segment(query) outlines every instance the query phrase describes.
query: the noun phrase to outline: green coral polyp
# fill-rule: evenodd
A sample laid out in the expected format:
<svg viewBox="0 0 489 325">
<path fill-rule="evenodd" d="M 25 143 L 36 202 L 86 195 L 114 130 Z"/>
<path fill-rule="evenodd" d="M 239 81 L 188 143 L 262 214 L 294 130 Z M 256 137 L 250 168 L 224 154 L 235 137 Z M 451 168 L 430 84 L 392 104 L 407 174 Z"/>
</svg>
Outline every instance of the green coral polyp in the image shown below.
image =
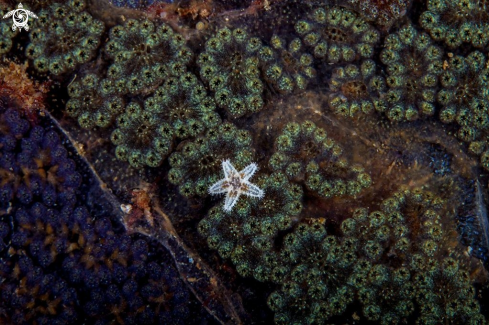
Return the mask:
<svg viewBox="0 0 489 325">
<path fill-rule="evenodd" d="M 105 28 L 104 24 L 100 21 L 92 17 L 88 12 L 84 11 L 85 5 L 84 1 L 78 1 L 74 2 L 70 2 L 66 5 L 57 4 L 53 4 L 47 9 L 41 11 L 33 23 L 32 29 L 29 33 L 31 42 L 26 48 L 26 56 L 33 61 L 35 68 L 42 73 L 49 72 L 54 75 L 58 75 L 71 71 L 79 65 L 87 62 L 94 57 L 99 46 L 100 42 L 100 38 Z"/>
<path fill-rule="evenodd" d="M 392 26 L 395 22 L 401 18 L 406 14 L 406 10 L 410 4 L 410 2 L 406 0 L 396 0 L 385 2 L 386 1 L 368 0 L 349 0 L 348 3 L 350 5 L 358 12 L 369 21 L 373 21 L 377 24 L 385 28 Z"/>
<path fill-rule="evenodd" d="M 240 28 L 233 30 L 224 28 L 217 31 L 216 35 L 207 40 L 205 46 L 205 51 L 199 55 L 197 63 L 200 68 L 200 76 L 214 93 L 214 97 L 218 106 L 225 109 L 234 118 L 238 117 L 261 110 L 263 106 L 263 84 L 260 78 L 260 62 L 259 53 L 262 46 L 261 40 L 255 37 L 249 36 L 247 32 Z"/>
<path fill-rule="evenodd" d="M 165 24 L 157 26 L 149 20 L 138 21 L 133 19 L 128 19 L 123 26 L 119 25 L 112 28 L 109 34 L 110 38 L 105 47 L 105 52 L 115 62 L 108 68 L 107 75 L 112 80 L 124 80 L 124 87 L 120 92 L 131 94 L 147 93 L 159 86 L 167 76 L 179 76 L 186 71 L 186 66 L 193 57 L 192 51 L 186 46 L 184 38 L 173 31 L 171 27 Z"/>
<path fill-rule="evenodd" d="M 155 92 L 153 96 L 145 99 L 145 109 L 154 114 L 162 121 L 164 121 L 171 126 L 176 137 L 183 139 L 197 136 L 209 128 L 217 126 L 221 121 L 220 117 L 215 110 L 216 106 L 214 100 L 208 96 L 205 88 L 192 73 L 188 72 L 178 78 L 176 77 L 168 77 L 162 85 Z"/>
<path fill-rule="evenodd" d="M 320 196 L 327 198 L 346 195 L 355 196 L 364 188 L 371 185 L 371 177 L 359 166 L 349 166 L 348 162 L 342 157 L 342 149 L 329 137 L 324 129 L 318 128 L 313 122 L 307 121 L 301 124 L 295 123 L 288 123 L 276 140 L 275 145 L 276 151 L 269 160 L 269 165 L 273 170 L 284 171 L 289 179 L 303 183 L 307 188 Z"/>
<path fill-rule="evenodd" d="M 411 25 L 405 25 L 397 33 L 389 35 L 385 40 L 384 49 L 380 56 L 381 60 L 387 67 L 386 83 L 389 88 L 385 96 L 387 107 L 387 115 L 390 120 L 396 122 L 408 120 L 412 121 L 424 116 L 432 116 L 435 112 L 436 91 L 438 84 L 438 78 L 443 70 L 442 57 L 442 52 L 437 46 L 433 45 L 429 36 L 425 33 L 420 33 Z"/>
<path fill-rule="evenodd" d="M 466 278 L 465 264 L 460 271 L 463 258 L 447 257 L 440 259 L 446 253 L 440 251 L 452 249 L 443 245 L 445 235 L 443 230 L 439 210 L 440 198 L 425 190 L 413 189 L 415 190 L 402 190 L 382 202 L 380 211 L 374 211 L 369 214 L 367 210 L 362 208 L 356 210 L 352 218 L 344 220 L 341 225 L 341 230 L 344 237 L 343 242 L 350 238 L 354 239 L 358 261 L 353 267 L 352 274 L 349 278 L 349 283 L 355 285 L 355 292 L 363 308 L 363 314 L 368 320 L 386 324 L 397 323 L 415 313 L 415 306 L 423 306 L 419 311 L 418 321 L 429 323 L 439 323 L 455 319 L 464 323 L 470 319 L 476 322 L 481 320 L 478 303 L 473 301 L 474 292 Z M 443 292 L 458 292 L 453 295 L 433 294 L 434 288 L 439 288 L 440 284 Z M 458 298 L 463 292 L 467 292 L 467 302 L 459 303 Z M 467 305 L 472 305 L 470 312 L 466 313 Z M 336 238 L 328 242 L 336 243 Z"/>
<path fill-rule="evenodd" d="M 444 106 L 442 113 L 448 109 L 454 109 L 456 112 L 460 110 L 467 109 L 476 113 L 483 113 L 488 99 L 489 93 L 478 90 L 488 86 L 489 70 L 483 65 L 486 60 L 485 55 L 477 51 L 470 53 L 467 57 L 455 56 L 448 60 L 448 68 L 440 75 L 440 81 L 442 88 L 437 95 L 437 99 L 440 104 Z"/>
<path fill-rule="evenodd" d="M 272 48 L 268 47 L 263 47 L 260 51 L 260 57 L 264 64 L 264 68 L 266 80 L 272 84 L 275 89 L 282 93 L 289 93 L 294 90 L 305 90 L 309 81 L 316 77 L 316 71 L 313 66 L 313 57 L 309 54 L 304 52 L 304 46 L 300 39 L 296 38 L 290 41 L 287 45 L 285 40 L 274 34 L 270 41 Z M 277 58 L 274 56 L 277 51 Z"/>
<path fill-rule="evenodd" d="M 275 323 L 280 324 L 301 323 L 299 324 L 323 323 L 332 316 L 342 314 L 353 300 L 354 295 L 353 287 L 349 285 L 352 265 L 355 259 L 355 255 L 351 253 L 351 242 L 339 240 L 334 236 L 328 236 L 324 227 L 319 221 L 309 220 L 306 222 L 298 224 L 293 233 L 286 235 L 284 239 L 284 245 L 281 255 L 281 262 L 291 265 L 290 270 L 282 280 L 280 289 L 274 292 L 269 296 L 268 305 L 275 313 Z"/>
<path fill-rule="evenodd" d="M 489 41 L 489 15 L 487 5 L 482 1 L 460 0 L 428 0 L 428 10 L 421 14 L 419 24 L 437 41 L 444 41 L 447 46 L 453 48 L 460 46 L 464 43 L 468 43 L 477 48 L 483 48 Z"/>
<path fill-rule="evenodd" d="M 183 139 L 194 138 L 211 128 L 218 126 L 222 122 L 219 116 L 215 111 L 215 102 L 207 95 L 207 91 L 192 73 L 186 72 L 179 77 L 173 76 L 167 77 L 165 82 L 155 91 L 153 96 L 146 98 L 143 105 L 133 103 L 128 106 L 125 113 L 118 120 L 118 127 L 112 134 L 112 142 L 117 145 L 116 154 L 119 159 L 130 162 L 135 168 L 145 165 L 152 167 L 159 166 L 168 155 L 173 147 L 175 139 Z M 107 79 L 100 90 L 105 93 L 116 87 L 111 80 Z M 174 172 L 173 177 L 179 174 Z"/>
<path fill-rule="evenodd" d="M 376 74 L 376 65 L 373 60 L 367 59 L 359 67 L 355 65 L 351 64 L 344 67 L 337 68 L 333 73 L 330 83 L 330 93 L 328 103 L 333 112 L 340 116 L 351 117 L 357 117 L 363 114 L 370 114 L 376 110 L 374 101 L 379 100 L 386 87 L 384 78 Z"/>
<path fill-rule="evenodd" d="M 111 139 L 116 146 L 116 154 L 117 158 L 123 161 L 128 161 L 134 168 L 140 168 L 145 165 L 152 167 L 156 167 L 160 165 L 165 157 L 168 155 L 171 149 L 174 136 L 172 127 L 168 124 L 159 120 L 155 114 L 143 109 L 140 104 L 133 102 L 127 106 L 125 113 L 120 116 L 117 120 L 117 128 L 112 132 Z"/>
<path fill-rule="evenodd" d="M 380 37 L 379 32 L 351 10 L 338 7 L 324 8 L 315 9 L 310 15 L 309 20 L 302 20 L 296 23 L 295 29 L 306 45 L 312 48 L 315 57 L 322 58 L 331 63 L 344 62 L 350 62 L 356 59 L 363 58 L 369 58 L 373 56 L 375 44 L 379 41 Z"/>
<path fill-rule="evenodd" d="M 461 56 L 453 56 L 447 62 L 449 67 L 440 75 L 440 81 L 442 89 L 437 93 L 437 101 L 442 107 L 440 114 L 440 120 L 444 123 L 457 123 L 460 127 L 456 135 L 463 141 L 470 143 L 470 152 L 479 155 L 485 150 L 485 139 L 489 125 L 489 116 L 487 112 L 489 105 L 489 92 L 485 90 L 489 87 L 489 70 L 487 67 L 487 57 L 481 52 L 475 51 L 465 57 Z"/>
<path fill-rule="evenodd" d="M 91 128 L 95 126 L 102 127 L 108 127 L 124 109 L 124 100 L 119 96 L 115 94 L 114 86 L 106 82 L 101 82 L 96 75 L 90 74 L 80 80 L 76 80 L 69 85 L 68 90 L 70 98 L 66 105 L 66 112 L 71 116 L 77 118 L 80 125 L 84 128 Z"/>
</svg>

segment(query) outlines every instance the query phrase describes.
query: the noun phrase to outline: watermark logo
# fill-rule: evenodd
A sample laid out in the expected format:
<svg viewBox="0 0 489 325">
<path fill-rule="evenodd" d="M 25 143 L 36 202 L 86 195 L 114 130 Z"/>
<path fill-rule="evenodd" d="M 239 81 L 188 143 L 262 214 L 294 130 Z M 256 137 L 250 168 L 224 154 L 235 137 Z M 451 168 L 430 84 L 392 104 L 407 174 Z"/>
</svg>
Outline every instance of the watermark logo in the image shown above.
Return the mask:
<svg viewBox="0 0 489 325">
<path fill-rule="evenodd" d="M 28 18 L 30 17 L 34 18 L 38 18 L 35 14 L 28 10 L 24 9 L 23 10 L 23 6 L 20 2 L 17 9 L 13 10 L 4 15 L 3 18 L 4 19 L 8 18 L 12 16 L 13 23 L 12 28 L 14 32 L 18 27 L 19 31 L 21 31 L 23 27 L 27 32 L 29 29 L 28 22 Z"/>
</svg>

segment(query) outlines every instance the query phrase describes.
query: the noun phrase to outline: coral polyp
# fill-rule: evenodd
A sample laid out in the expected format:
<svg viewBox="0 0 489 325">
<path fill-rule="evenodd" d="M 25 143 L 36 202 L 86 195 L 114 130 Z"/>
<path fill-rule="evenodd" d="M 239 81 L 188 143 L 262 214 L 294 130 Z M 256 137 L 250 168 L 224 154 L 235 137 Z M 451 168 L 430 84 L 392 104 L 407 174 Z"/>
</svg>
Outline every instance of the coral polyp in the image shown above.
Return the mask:
<svg viewBox="0 0 489 325">
<path fill-rule="evenodd" d="M 113 123 L 116 117 L 123 112 L 125 104 L 123 100 L 116 92 L 113 85 L 107 80 L 100 81 L 97 76 L 92 74 L 84 77 L 80 80 L 74 81 L 68 88 L 70 99 L 66 105 L 66 112 L 71 116 L 77 118 L 81 127 L 86 128 L 91 128 L 95 126 L 102 127 L 106 127 Z"/>
<path fill-rule="evenodd" d="M 427 0 L 428 10 L 422 13 L 419 22 L 422 27 L 429 32 L 432 37 L 437 41 L 442 41 L 450 48 L 455 48 L 465 43 L 467 43 L 477 48 L 481 48 L 485 47 L 489 40 L 489 36 L 488 32 L 489 28 L 489 7 L 485 0 L 457 0 L 453 1 L 443 0 Z"/>
<path fill-rule="evenodd" d="M 405 15 L 412 1 L 408 0 L 364 0 L 366 1 L 358 0 L 349 0 L 346 4 L 347 6 L 351 6 L 364 17 L 369 21 L 373 21 L 384 28 L 390 28 L 394 23 Z"/>
<path fill-rule="evenodd" d="M 284 239 L 284 247 L 281 253 L 281 262 L 287 264 L 288 271 L 280 288 L 269 296 L 268 305 L 275 313 L 275 324 L 282 324 L 297 323 L 301 324 L 314 323 L 325 323 L 331 316 L 342 314 L 353 300 L 354 295 L 353 286 L 348 283 L 349 276 L 353 273 L 350 270 L 355 261 L 355 243 L 350 241 L 344 242 L 333 236 L 328 236 L 325 228 L 319 221 L 298 224 L 293 233 L 287 235 Z"/>
<path fill-rule="evenodd" d="M 148 93 L 162 83 L 166 76 L 179 76 L 186 70 L 186 66 L 193 57 L 193 53 L 186 45 L 184 38 L 173 31 L 171 27 L 165 24 L 157 26 L 149 20 L 138 21 L 134 19 L 128 19 L 125 24 L 113 27 L 109 34 L 110 38 L 105 47 L 105 52 L 114 61 L 107 71 L 108 77 L 115 82 L 122 81 L 120 92 L 126 94 L 138 94 L 142 92 Z"/>
<path fill-rule="evenodd" d="M 159 166 L 169 153 L 173 145 L 174 132 L 172 128 L 169 124 L 159 121 L 158 116 L 153 113 L 143 109 L 140 104 L 133 102 L 126 107 L 125 113 L 117 119 L 117 128 L 112 132 L 111 139 L 116 146 L 116 155 L 118 159 L 129 162 L 134 167 L 139 168 L 145 165 L 153 167 Z"/>
<path fill-rule="evenodd" d="M 33 61 L 33 64 L 37 71 L 44 73 L 48 72 L 54 75 L 58 75 L 71 71 L 80 65 L 86 63 L 93 58 L 100 43 L 100 38 L 105 29 L 104 23 L 94 18 L 85 10 L 87 4 L 82 0 L 74 0 L 68 2 L 66 5 L 55 3 L 38 13 L 38 18 L 33 23 L 32 29 L 29 33 L 31 42 L 27 47 L 25 51 L 26 56 Z"/>
<path fill-rule="evenodd" d="M 159 166 L 168 155 L 174 146 L 176 139 L 194 138 L 210 128 L 215 127 L 222 121 L 215 111 L 215 104 L 212 98 L 208 97 L 206 90 L 198 81 L 192 73 L 188 72 L 178 77 L 169 75 L 159 88 L 155 90 L 154 95 L 146 99 L 143 105 L 133 101 L 125 108 L 125 112 L 117 120 L 118 128 L 113 131 L 111 138 L 113 143 L 117 145 L 116 154 L 119 159 L 130 162 L 132 166 L 139 167 L 146 165 L 153 167 Z M 112 84 L 108 79 L 104 85 Z M 106 112 L 103 117 L 108 118 L 109 116 Z"/>
<path fill-rule="evenodd" d="M 356 196 L 364 188 L 371 184 L 371 179 L 361 166 L 350 166 L 347 160 L 342 155 L 344 150 L 329 137 L 324 129 L 318 127 L 310 121 L 306 121 L 301 124 L 295 123 L 288 123 L 276 140 L 275 145 L 276 151 L 270 159 L 269 164 L 272 170 L 283 171 L 288 178 L 304 185 L 309 190 L 324 198 L 329 198 L 337 196 Z"/>
<path fill-rule="evenodd" d="M 248 34 L 244 29 L 239 28 L 232 30 L 226 28 L 222 28 L 212 37 L 207 40 L 205 44 L 205 50 L 198 56 L 197 63 L 200 69 L 200 76 L 208 86 L 214 94 L 215 100 L 218 106 L 225 109 L 234 118 L 242 116 L 246 114 L 257 112 L 263 108 L 263 83 L 260 77 L 260 64 L 259 53 L 262 46 L 262 41 L 258 38 Z"/>
<path fill-rule="evenodd" d="M 437 95 L 437 100 L 443 107 L 440 116 L 442 122 L 448 123 L 456 120 L 462 127 L 470 125 L 471 117 L 464 118 L 459 114 L 462 112 L 472 114 L 471 106 L 475 106 L 473 112 L 477 112 L 477 107 L 481 107 L 476 103 L 483 103 L 489 95 L 485 92 L 479 90 L 487 87 L 489 80 L 488 76 L 489 72 L 485 65 L 486 61 L 486 55 L 476 50 L 465 57 L 461 56 L 454 56 L 448 60 L 448 68 L 441 74 L 440 79 L 442 88 Z M 481 113 L 485 110 L 482 108 Z M 454 114 L 449 114 L 453 111 Z"/>
<path fill-rule="evenodd" d="M 364 61 L 360 66 L 350 64 L 344 67 L 337 68 L 333 73 L 330 83 L 330 91 L 328 103 L 333 112 L 341 116 L 352 117 L 357 117 L 363 114 L 369 114 L 385 106 L 380 104 L 383 102 L 382 95 L 387 87 L 384 78 L 377 74 L 377 66 L 374 61 L 369 59 Z"/>
<path fill-rule="evenodd" d="M 438 78 L 443 70 L 442 58 L 443 54 L 442 50 L 433 44 L 428 34 L 419 32 L 411 25 L 405 25 L 396 34 L 391 34 L 385 39 L 384 48 L 380 55 L 380 59 L 387 67 L 386 83 L 389 88 L 385 96 L 387 107 L 387 116 L 391 121 L 415 120 L 421 117 L 432 116 L 435 112 L 436 91 L 438 84 Z"/>
<path fill-rule="evenodd" d="M 153 96 L 146 99 L 144 104 L 145 110 L 158 117 L 159 120 L 167 123 L 171 126 L 176 137 L 182 139 L 193 138 L 201 134 L 209 128 L 217 126 L 222 120 L 216 111 L 216 106 L 212 97 L 208 96 L 206 88 L 197 80 L 196 76 L 189 72 L 187 72 L 178 77 L 176 76 L 167 77 L 161 86 L 155 91 Z"/>
<path fill-rule="evenodd" d="M 379 32 L 353 11 L 339 7 L 330 7 L 325 9 L 321 8 L 316 9 L 310 14 L 310 18 L 306 20 L 301 20 L 295 24 L 295 30 L 300 36 L 306 46 L 312 48 L 313 54 L 318 58 L 323 58 L 330 63 L 345 62 L 350 62 L 357 59 L 366 58 L 371 58 L 374 53 L 374 46 L 380 39 Z"/>
<path fill-rule="evenodd" d="M 369 212 L 365 209 L 359 209 L 355 211 L 353 218 L 344 220 L 341 227 L 345 237 L 357 240 L 360 255 L 371 267 L 358 269 L 352 278 L 357 287 L 359 299 L 363 306 L 363 314 L 367 319 L 384 323 L 399 322 L 403 317 L 408 317 L 414 313 L 416 304 L 420 306 L 420 320 L 425 323 L 436 323 L 455 318 L 460 322 L 481 321 L 478 304 L 474 299 L 474 291 L 467 284 L 469 261 L 461 255 L 456 259 L 443 256 L 444 252 L 452 248 L 446 245 L 451 234 L 444 232 L 448 225 L 442 222 L 441 208 L 444 201 L 432 193 L 418 189 L 413 190 L 403 190 L 382 202 L 382 211 Z M 430 290 L 439 285 L 455 295 L 434 295 Z M 464 296 L 467 292 L 466 300 L 460 302 L 459 297 Z M 439 272 L 442 264 L 446 272 Z M 453 273 L 453 279 L 448 275 Z"/>
<path fill-rule="evenodd" d="M 309 81 L 316 77 L 316 71 L 313 65 L 313 59 L 312 55 L 304 51 L 304 46 L 299 38 L 292 39 L 288 45 L 285 40 L 274 34 L 270 41 L 271 45 L 277 53 L 277 59 L 273 57 L 267 58 L 264 67 L 266 78 L 279 92 L 288 93 L 294 90 L 305 90 Z M 272 51 L 267 46 L 261 51 L 265 52 Z M 264 52 L 262 56 L 266 56 Z"/>
<path fill-rule="evenodd" d="M 489 117 L 487 113 L 487 108 L 489 105 L 489 93 L 485 90 L 489 85 L 489 70 L 486 65 L 488 60 L 485 55 L 479 51 L 475 51 L 465 57 L 461 56 L 454 56 L 448 60 L 448 68 L 440 75 L 440 81 L 442 88 L 437 95 L 437 100 L 442 106 L 440 113 L 440 120 L 444 123 L 450 123 L 455 122 L 460 127 L 457 133 L 458 138 L 465 142 L 470 143 L 470 152 L 477 155 L 481 155 L 481 163 L 483 167 L 487 169 L 487 165 L 483 161 L 484 153 L 487 149 L 486 138 L 489 125 Z"/>
</svg>

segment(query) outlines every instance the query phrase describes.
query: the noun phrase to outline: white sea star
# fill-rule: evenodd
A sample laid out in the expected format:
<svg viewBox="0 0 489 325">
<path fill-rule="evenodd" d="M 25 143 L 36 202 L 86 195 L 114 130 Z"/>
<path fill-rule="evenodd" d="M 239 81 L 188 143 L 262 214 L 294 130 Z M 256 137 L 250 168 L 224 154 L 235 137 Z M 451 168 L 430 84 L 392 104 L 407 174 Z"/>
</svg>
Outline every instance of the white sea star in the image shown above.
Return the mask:
<svg viewBox="0 0 489 325">
<path fill-rule="evenodd" d="M 239 199 L 240 195 L 244 194 L 250 197 L 262 198 L 265 192 L 257 186 L 248 181 L 258 169 L 258 164 L 252 163 L 239 172 L 238 172 L 228 159 L 222 162 L 224 174 L 224 178 L 209 187 L 209 193 L 213 195 L 224 193 L 226 193 L 224 208 L 224 210 L 230 212 Z"/>
</svg>

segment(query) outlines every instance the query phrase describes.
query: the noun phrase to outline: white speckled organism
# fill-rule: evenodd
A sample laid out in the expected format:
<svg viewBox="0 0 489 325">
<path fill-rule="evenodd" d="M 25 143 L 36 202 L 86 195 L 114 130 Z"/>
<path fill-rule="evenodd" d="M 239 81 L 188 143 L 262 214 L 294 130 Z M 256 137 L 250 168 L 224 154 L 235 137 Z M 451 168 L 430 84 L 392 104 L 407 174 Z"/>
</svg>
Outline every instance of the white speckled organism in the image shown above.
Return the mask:
<svg viewBox="0 0 489 325">
<path fill-rule="evenodd" d="M 251 197 L 262 198 L 265 192 L 257 186 L 251 183 L 249 180 L 259 168 L 256 163 L 252 163 L 239 172 L 238 172 L 228 159 L 222 162 L 224 174 L 224 178 L 209 187 L 209 193 L 213 195 L 224 193 L 226 193 L 224 208 L 225 211 L 230 212 L 242 194 Z"/>
</svg>

